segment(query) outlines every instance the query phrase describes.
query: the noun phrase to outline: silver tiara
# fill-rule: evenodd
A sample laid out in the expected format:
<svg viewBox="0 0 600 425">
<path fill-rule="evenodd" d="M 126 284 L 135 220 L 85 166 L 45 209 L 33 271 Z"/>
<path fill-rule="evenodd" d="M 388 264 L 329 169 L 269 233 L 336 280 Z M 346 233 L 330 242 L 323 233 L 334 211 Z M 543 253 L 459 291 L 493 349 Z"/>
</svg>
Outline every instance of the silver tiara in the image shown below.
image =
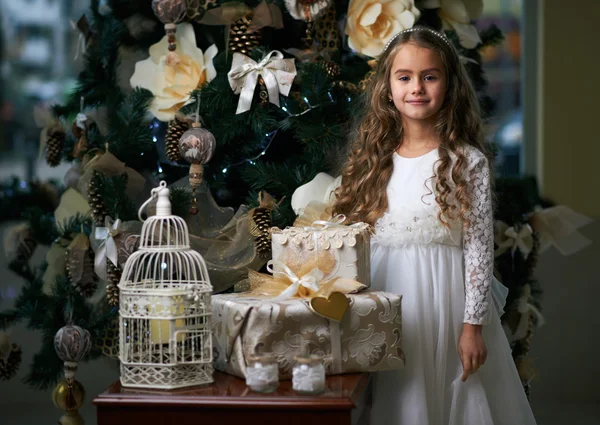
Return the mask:
<svg viewBox="0 0 600 425">
<path fill-rule="evenodd" d="M 431 33 L 443 40 L 451 49 L 452 45 L 448 38 L 436 31 L 430 28 L 422 26 L 416 26 L 418 27 L 413 27 L 402 31 L 393 36 L 386 44 L 383 51 L 385 52 L 395 39 L 403 34 L 412 32 L 417 31 L 426 31 Z"/>
</svg>

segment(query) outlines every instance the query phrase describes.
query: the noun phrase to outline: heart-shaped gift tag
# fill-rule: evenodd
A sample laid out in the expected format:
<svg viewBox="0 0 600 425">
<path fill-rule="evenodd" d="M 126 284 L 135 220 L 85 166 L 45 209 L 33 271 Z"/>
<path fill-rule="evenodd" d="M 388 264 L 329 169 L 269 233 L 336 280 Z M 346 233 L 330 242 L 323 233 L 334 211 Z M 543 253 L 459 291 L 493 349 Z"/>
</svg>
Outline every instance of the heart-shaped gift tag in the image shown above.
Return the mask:
<svg viewBox="0 0 600 425">
<path fill-rule="evenodd" d="M 310 300 L 310 306 L 313 312 L 324 317 L 340 322 L 349 307 L 349 300 L 342 292 L 333 292 L 327 298 L 323 297 L 315 297 Z"/>
</svg>

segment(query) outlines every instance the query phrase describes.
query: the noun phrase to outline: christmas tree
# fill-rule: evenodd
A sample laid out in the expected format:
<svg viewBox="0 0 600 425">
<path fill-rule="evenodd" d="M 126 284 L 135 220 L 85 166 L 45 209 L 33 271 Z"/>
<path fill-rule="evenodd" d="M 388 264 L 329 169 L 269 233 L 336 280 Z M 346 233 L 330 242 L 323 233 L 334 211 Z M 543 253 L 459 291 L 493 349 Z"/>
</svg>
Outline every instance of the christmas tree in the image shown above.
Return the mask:
<svg viewBox="0 0 600 425">
<path fill-rule="evenodd" d="M 1 219 L 16 218 L 23 212 L 28 224 L 14 232 L 13 269 L 27 281 L 11 310 L 0 313 L 0 325 L 25 320 L 30 328 L 43 330 L 43 341 L 26 381 L 43 390 L 54 384 L 62 372 L 62 361 L 56 356 L 53 343 L 56 332 L 69 321 L 89 331 L 93 341 L 90 359 L 103 355 L 115 357 L 115 320 L 118 302 L 118 282 L 125 259 L 136 248 L 137 210 L 160 179 L 172 184 L 173 211 L 186 219 L 198 249 L 209 257 L 211 249 L 229 253 L 228 261 L 206 259 L 217 291 L 231 290 L 246 267 L 258 269 L 269 259 L 268 227 L 290 225 L 296 217 L 290 203 L 293 192 L 321 172 L 338 176 L 348 131 L 378 55 L 395 32 L 421 24 L 442 32 L 452 41 L 468 69 L 487 115 L 492 113 L 481 63 L 480 50 L 503 39 L 496 26 L 480 32 L 471 24 L 482 12 L 482 3 L 428 0 L 319 0 L 228 1 L 170 0 L 92 0 L 90 11 L 77 23 L 85 43 L 84 65 L 76 87 L 64 103 L 38 113 L 50 166 L 66 161 L 73 164 L 65 179 L 65 186 L 35 184 L 23 189 L 14 181 L 2 187 Z M 28 263 L 32 243 L 51 246 L 45 266 L 38 267 Z M 505 212 L 509 223 L 521 221 L 537 202 L 530 202 L 517 212 Z M 511 300 L 519 299 L 525 280 L 511 282 Z M 515 257 L 503 257 L 503 267 L 508 271 Z M 533 268 L 533 260 L 519 267 Z M 236 224 L 245 223 L 245 235 Z"/>
</svg>

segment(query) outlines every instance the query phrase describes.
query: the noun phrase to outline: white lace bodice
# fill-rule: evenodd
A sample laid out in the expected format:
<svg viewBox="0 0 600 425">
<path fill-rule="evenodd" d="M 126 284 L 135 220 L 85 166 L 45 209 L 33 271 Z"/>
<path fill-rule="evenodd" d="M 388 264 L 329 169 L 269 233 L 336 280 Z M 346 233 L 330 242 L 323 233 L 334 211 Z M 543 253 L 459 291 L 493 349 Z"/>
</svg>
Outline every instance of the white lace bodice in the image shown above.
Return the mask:
<svg viewBox="0 0 600 425">
<path fill-rule="evenodd" d="M 490 291 L 493 269 L 493 217 L 491 197 L 490 178 L 488 162 L 484 155 L 473 147 L 465 150 L 468 163 L 466 177 L 472 196 L 472 205 L 468 215 L 471 225 L 468 229 L 464 229 L 460 221 L 452 220 L 449 227 L 442 225 L 438 218 L 439 207 L 435 201 L 434 190 L 434 168 L 439 157 L 437 149 L 417 158 L 404 158 L 394 153 L 394 170 L 387 188 L 389 210 L 376 222 L 373 243 L 388 246 L 401 246 L 405 244 L 429 244 L 433 243 L 461 247 L 464 254 L 466 296 L 464 322 L 474 324 L 486 324 L 489 317 L 491 297 Z"/>
</svg>

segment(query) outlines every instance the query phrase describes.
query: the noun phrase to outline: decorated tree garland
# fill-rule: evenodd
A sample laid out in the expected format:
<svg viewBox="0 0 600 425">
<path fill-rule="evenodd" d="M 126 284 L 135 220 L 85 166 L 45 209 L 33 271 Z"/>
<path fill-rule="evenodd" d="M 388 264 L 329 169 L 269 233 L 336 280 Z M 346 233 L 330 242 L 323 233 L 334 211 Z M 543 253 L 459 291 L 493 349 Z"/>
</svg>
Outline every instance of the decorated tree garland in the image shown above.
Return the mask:
<svg viewBox="0 0 600 425">
<path fill-rule="evenodd" d="M 33 201 L 41 190 L 20 197 L 31 229 L 18 264 L 18 273 L 28 281 L 12 309 L 0 314 L 10 324 L 23 320 L 53 336 L 63 325 L 65 295 L 72 300 L 73 323 L 85 324 L 92 342 L 89 358 L 115 354 L 115 319 L 119 293 L 116 285 L 127 257 L 135 250 L 134 231 L 124 230 L 136 220 L 135 211 L 153 184 L 163 178 L 174 185 L 171 191 L 173 210 L 186 218 L 195 250 L 217 247 L 219 260 L 207 261 L 213 284 L 220 291 L 231 289 L 246 268 L 259 269 L 269 259 L 269 229 L 273 226 L 286 227 L 296 218 L 290 201 L 295 190 L 323 171 L 335 174 L 350 119 L 354 118 L 357 102 L 372 76 L 371 68 L 392 34 L 385 28 L 403 29 L 422 24 L 444 32 L 462 56 L 477 89 L 486 114 L 492 112 L 481 65 L 481 49 L 501 41 L 501 32 L 493 26 L 479 33 L 471 22 L 483 13 L 477 2 L 422 0 L 362 1 L 305 0 L 230 2 L 187 0 L 133 0 L 126 6 L 111 2 L 92 2 L 84 62 L 77 86 L 63 105 L 54 106 L 37 125 L 46 129 L 42 137 L 50 166 L 62 161 L 74 162 L 61 201 L 46 202 L 38 209 Z M 540 312 L 540 288 L 531 278 L 537 252 L 535 243 L 525 259 L 519 244 L 511 245 L 495 259 L 502 281 L 511 281 L 513 269 L 525 277 L 512 283 L 506 320 L 516 314 L 528 316 L 526 336 L 512 342 L 517 363 L 526 357 L 526 346 L 541 318 L 528 305 Z M 49 388 L 59 378 L 62 365 L 54 360 L 52 341 L 44 340 L 26 381 L 40 388 Z M 526 204 L 517 216 L 499 218 L 517 233 L 529 223 L 536 241 L 536 226 L 531 222 L 535 204 Z M 34 243 L 51 246 L 46 272 L 31 267 L 27 260 Z M 65 251 L 73 253 L 86 237 L 92 251 L 79 249 L 85 271 L 81 275 Z M 97 305 L 89 304 L 95 280 L 108 281 L 105 298 Z M 147 59 L 128 64 L 127 48 L 149 51 Z M 376 4 L 381 11 L 370 24 L 362 17 L 365 9 Z M 21 210 L 11 210 L 10 202 L 2 202 L 2 219 L 18 217 Z M 180 159 L 191 160 L 193 166 L 188 183 Z M 87 280 L 91 251 L 94 255 L 94 274 Z M 244 252 L 235 262 L 227 252 Z M 14 199 L 3 187 L 3 200 Z M 78 392 L 74 383 L 64 391 Z M 160 161 L 163 147 L 168 161 Z M 134 25 L 143 17 L 147 25 Z"/>
</svg>

